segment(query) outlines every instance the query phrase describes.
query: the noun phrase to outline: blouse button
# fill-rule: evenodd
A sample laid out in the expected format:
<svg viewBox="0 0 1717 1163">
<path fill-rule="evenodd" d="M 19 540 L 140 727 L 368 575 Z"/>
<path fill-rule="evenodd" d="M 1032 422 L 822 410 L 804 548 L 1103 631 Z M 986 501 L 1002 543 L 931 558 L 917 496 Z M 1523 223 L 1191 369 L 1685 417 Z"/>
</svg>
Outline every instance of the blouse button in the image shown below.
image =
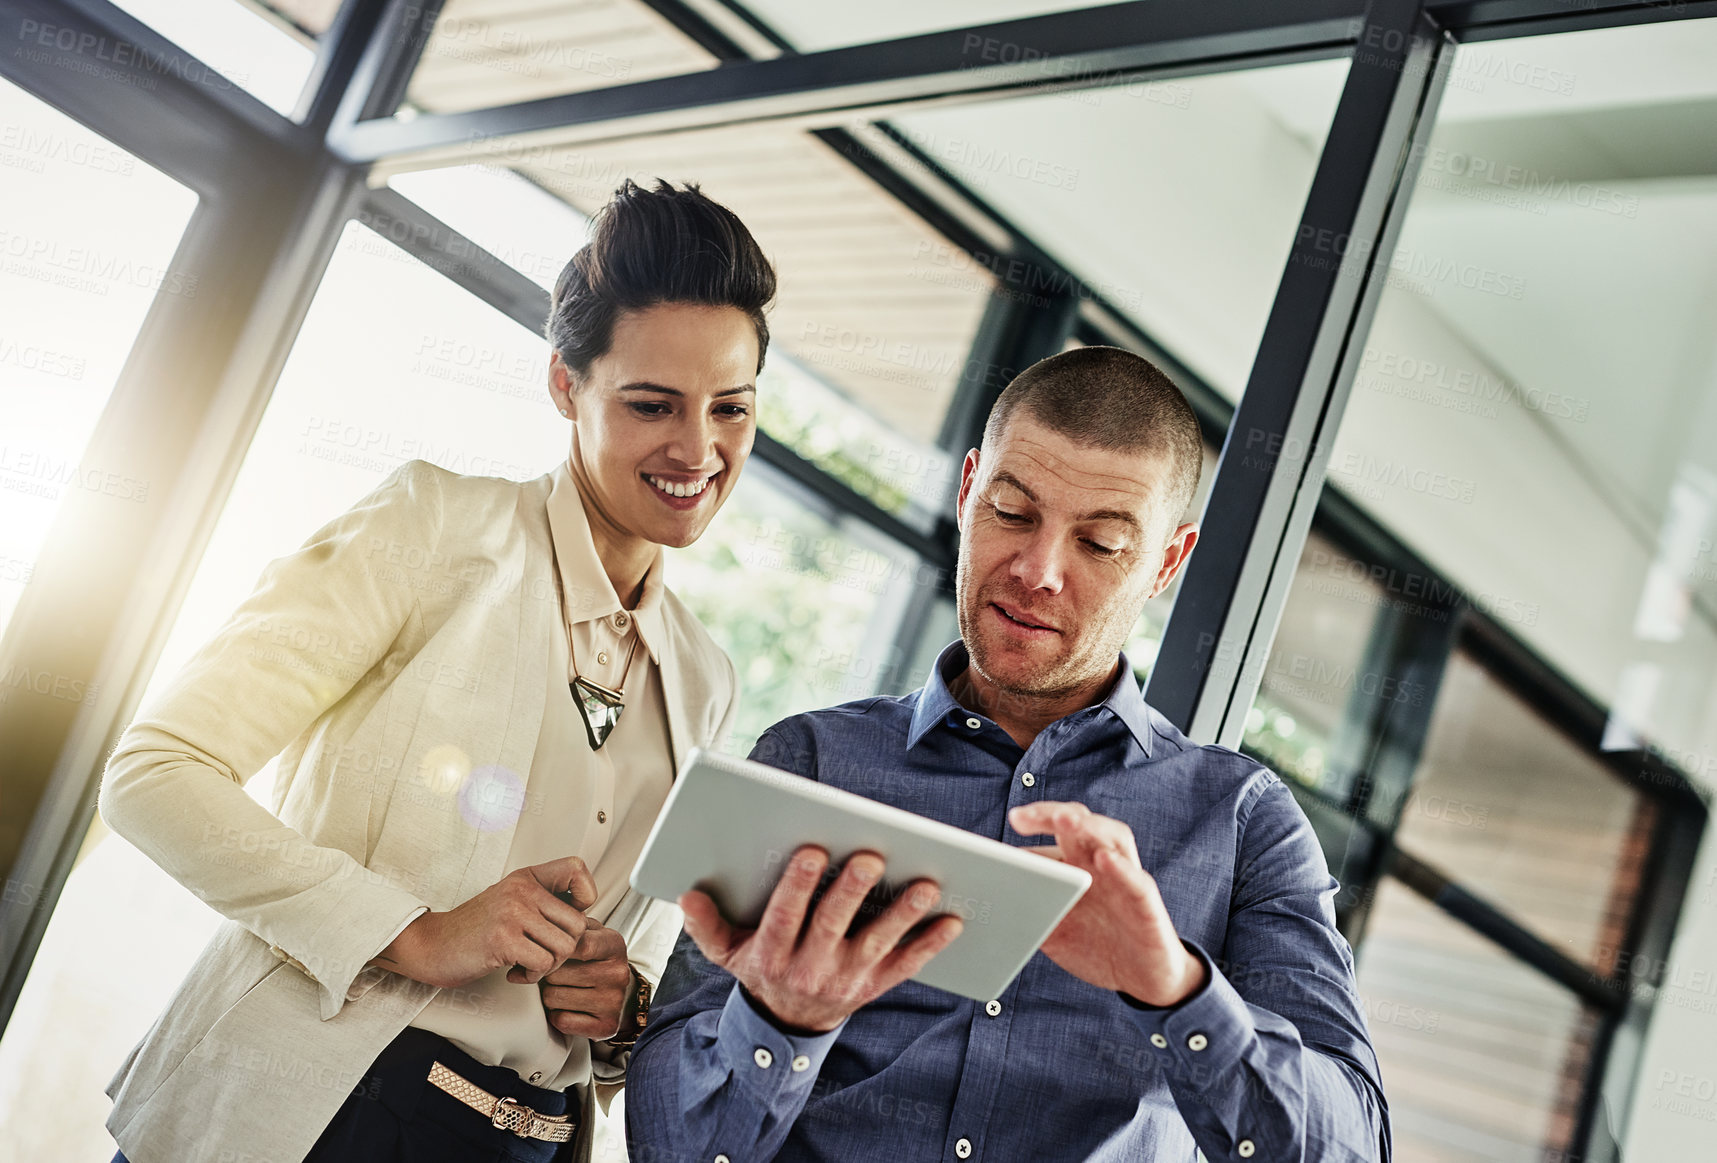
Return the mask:
<svg viewBox="0 0 1717 1163">
<path fill-rule="evenodd" d="M 623 630 L 627 627 L 629 620 L 628 615 L 624 612 L 620 612 L 614 615 L 614 625 L 619 629 Z"/>
<path fill-rule="evenodd" d="M 597 663 L 600 665 L 607 665 L 609 661 L 609 655 L 606 651 L 597 653 Z"/>
<path fill-rule="evenodd" d="M 597 813 L 597 820 L 600 825 L 606 823 L 607 818 L 605 810 L 599 810 Z"/>
</svg>

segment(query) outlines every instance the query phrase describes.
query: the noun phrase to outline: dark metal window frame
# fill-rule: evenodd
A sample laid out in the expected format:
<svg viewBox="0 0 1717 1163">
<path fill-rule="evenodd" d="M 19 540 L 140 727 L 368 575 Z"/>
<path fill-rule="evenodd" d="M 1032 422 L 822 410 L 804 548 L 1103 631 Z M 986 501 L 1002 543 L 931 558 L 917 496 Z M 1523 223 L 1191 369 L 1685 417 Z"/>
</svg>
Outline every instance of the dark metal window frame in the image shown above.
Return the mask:
<svg viewBox="0 0 1717 1163">
<path fill-rule="evenodd" d="M 835 129 L 819 135 L 958 245 L 990 253 L 997 231 L 1016 257 L 1055 271 L 1074 294 L 1022 311 L 999 297 L 983 322 L 941 439 L 946 449 L 963 451 L 1005 376 L 1083 330 L 1153 353 L 1184 386 L 1222 452 L 1205 519 L 1208 533 L 1174 611 L 1148 695 L 1195 736 L 1236 743 L 1308 530 L 1314 524 L 1357 529 L 1322 486 L 1319 435 L 1333 431 L 1353 377 L 1353 340 L 1363 338 L 1411 181 L 1410 144 L 1433 120 L 1440 67 L 1452 43 L 1717 15 L 1714 0 L 1239 0 L 1171 6 L 1147 0 L 801 55 L 747 17 L 779 54 L 756 60 L 678 0 L 646 0 L 726 62 L 719 69 L 473 112 L 392 119 L 440 10 L 437 0 L 348 0 L 318 45 L 318 60 L 294 118 L 281 117 L 242 90 L 109 61 L 103 74 L 73 71 L 77 56 L 0 53 L 0 74 L 196 191 L 201 201 L 172 262 L 200 280 L 198 301 L 160 295 L 150 309 L 83 460 L 151 482 L 153 504 L 120 512 L 96 497 L 64 503 L 0 648 L 6 663 L 84 678 L 104 693 L 80 705 L 24 697 L 0 706 L 6 821 L 0 822 L 0 1024 L 8 1017 L 93 810 L 102 762 L 136 705 L 339 234 L 349 220 L 433 219 L 396 193 L 365 188 L 371 166 L 455 161 L 479 138 L 585 141 L 751 121 L 863 112 L 881 122 L 900 104 L 1185 75 L 1354 53 L 1355 57 L 1252 375 L 1238 410 L 1230 409 L 1174 359 L 957 183 L 907 176 L 884 155 L 909 143 L 883 140 L 877 151 Z M 1679 774 L 1648 755 L 1627 762 L 1642 789 L 1677 808 L 1662 813 L 1632 950 L 1667 950 L 1706 809 Z M 951 521 L 922 532 L 765 436 L 758 449 L 767 471 L 825 509 L 869 523 L 934 564 L 951 565 L 956 543 Z M 7 0 L 0 39 L 23 41 L 30 26 L 71 29 L 80 45 L 130 44 L 140 57 L 196 63 L 192 57 L 105 0 Z M 541 289 L 443 227 L 420 258 L 533 330 L 545 303 Z M 1514 688 L 1549 690 L 1550 715 L 1584 740 L 1592 712 L 1501 628 L 1468 610 L 1461 625 Z M 1623 1111 L 1634 1062 L 1589 1084 L 1580 1141 L 1597 1144 L 1590 1114 L 1601 1090 Z M 969 67 L 972 36 L 1036 49 L 1032 63 Z M 1608 1030 L 1644 1028 L 1650 997 L 1632 990 Z M 90 578 L 79 553 L 94 538 L 105 546 L 108 569 Z M 1264 471 L 1242 462 L 1257 443 L 1310 454 L 1273 456 Z M 1347 240 L 1335 263 L 1316 241 L 1328 236 Z M 1408 884 L 1427 875 L 1396 860 Z"/>
</svg>

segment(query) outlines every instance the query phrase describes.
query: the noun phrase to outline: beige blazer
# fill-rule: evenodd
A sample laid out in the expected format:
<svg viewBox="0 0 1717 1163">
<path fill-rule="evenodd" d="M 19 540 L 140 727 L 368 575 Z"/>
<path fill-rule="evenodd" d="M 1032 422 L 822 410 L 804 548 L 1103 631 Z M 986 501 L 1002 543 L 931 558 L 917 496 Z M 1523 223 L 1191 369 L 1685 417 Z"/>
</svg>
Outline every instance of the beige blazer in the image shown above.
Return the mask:
<svg viewBox="0 0 1717 1163">
<path fill-rule="evenodd" d="M 420 906 L 449 910 L 501 878 L 513 828 L 482 831 L 468 824 L 458 805 L 462 774 L 491 764 L 528 776 L 541 722 L 558 606 L 546 505 L 551 476 L 524 482 L 461 476 L 415 460 L 264 573 L 256 591 L 122 736 L 105 772 L 98 808 L 109 825 L 228 919 L 107 1088 L 115 1103 L 107 1125 L 131 1163 L 299 1163 L 375 1057 L 435 994 L 434 988 L 365 965 Z M 660 671 L 675 764 L 695 745 L 718 745 L 732 723 L 738 689 L 732 664 L 672 593 L 665 597 Z M 624 934 L 641 973 L 657 982 L 680 921 L 678 910 L 628 891 L 607 923 Z M 253 801 L 240 786 L 278 753 L 280 760 L 271 811 Z M 622 1054 L 597 1079 L 617 1082 Z M 584 1122 L 589 1126 L 595 1087 L 586 1087 Z"/>
</svg>

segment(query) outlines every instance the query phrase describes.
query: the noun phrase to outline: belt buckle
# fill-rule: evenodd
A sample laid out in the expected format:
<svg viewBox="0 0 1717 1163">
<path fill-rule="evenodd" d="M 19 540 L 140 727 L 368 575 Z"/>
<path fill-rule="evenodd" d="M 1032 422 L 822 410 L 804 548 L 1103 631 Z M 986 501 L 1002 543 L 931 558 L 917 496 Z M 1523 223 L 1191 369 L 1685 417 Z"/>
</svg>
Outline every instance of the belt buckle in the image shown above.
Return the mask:
<svg viewBox="0 0 1717 1163">
<path fill-rule="evenodd" d="M 529 1108 L 521 1106 L 516 1099 L 509 1096 L 498 1100 L 491 1122 L 494 1128 L 509 1131 L 522 1138 L 529 1138 L 528 1130 L 535 1113 Z"/>
</svg>

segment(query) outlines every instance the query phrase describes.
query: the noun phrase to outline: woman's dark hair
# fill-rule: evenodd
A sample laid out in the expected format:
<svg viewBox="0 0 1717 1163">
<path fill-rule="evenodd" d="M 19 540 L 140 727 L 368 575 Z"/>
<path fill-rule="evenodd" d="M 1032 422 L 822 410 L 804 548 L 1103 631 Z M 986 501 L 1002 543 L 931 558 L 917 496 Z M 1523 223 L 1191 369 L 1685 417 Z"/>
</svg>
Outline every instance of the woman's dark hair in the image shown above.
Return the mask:
<svg viewBox="0 0 1717 1163">
<path fill-rule="evenodd" d="M 704 195 L 694 183 L 679 189 L 659 178 L 653 190 L 627 179 L 591 221 L 590 241 L 574 255 L 557 278 L 545 335 L 565 365 L 580 377 L 611 347 L 614 322 L 620 312 L 671 302 L 735 307 L 747 314 L 757 331 L 759 372 L 769 343 L 764 311 L 776 293 L 776 273 L 749 231 L 733 212 Z"/>
</svg>

